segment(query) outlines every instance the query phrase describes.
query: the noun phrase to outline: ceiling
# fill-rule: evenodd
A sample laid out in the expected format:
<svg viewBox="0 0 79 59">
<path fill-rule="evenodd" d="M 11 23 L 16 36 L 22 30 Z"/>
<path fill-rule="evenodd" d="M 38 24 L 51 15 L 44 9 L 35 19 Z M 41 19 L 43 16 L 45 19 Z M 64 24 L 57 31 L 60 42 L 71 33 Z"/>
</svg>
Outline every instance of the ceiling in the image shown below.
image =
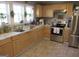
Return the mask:
<svg viewBox="0 0 79 59">
<path fill-rule="evenodd" d="M 51 4 L 55 4 L 58 3 L 56 4 L 61 3 L 65 3 L 69 2 L 75 4 L 75 5 L 79 5 L 79 1 L 25 1 L 25 3 L 32 4 L 37 4 L 46 5 Z"/>
<path fill-rule="evenodd" d="M 56 4 L 61 3 L 71 2 L 69 1 L 25 1 L 26 3 L 33 4 L 37 4 L 46 5 L 51 4 L 55 4 L 58 3 Z"/>
</svg>

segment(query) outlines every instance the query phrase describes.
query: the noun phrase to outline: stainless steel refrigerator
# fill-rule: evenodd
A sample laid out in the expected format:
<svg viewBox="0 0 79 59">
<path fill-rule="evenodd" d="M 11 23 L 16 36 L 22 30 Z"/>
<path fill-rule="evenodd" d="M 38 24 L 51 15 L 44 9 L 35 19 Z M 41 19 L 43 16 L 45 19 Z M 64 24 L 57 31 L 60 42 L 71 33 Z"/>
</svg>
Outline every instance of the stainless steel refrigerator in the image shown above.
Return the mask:
<svg viewBox="0 0 79 59">
<path fill-rule="evenodd" d="M 74 15 L 73 18 L 71 29 L 71 34 L 69 40 L 69 46 L 72 47 L 79 48 L 79 15 Z"/>
</svg>

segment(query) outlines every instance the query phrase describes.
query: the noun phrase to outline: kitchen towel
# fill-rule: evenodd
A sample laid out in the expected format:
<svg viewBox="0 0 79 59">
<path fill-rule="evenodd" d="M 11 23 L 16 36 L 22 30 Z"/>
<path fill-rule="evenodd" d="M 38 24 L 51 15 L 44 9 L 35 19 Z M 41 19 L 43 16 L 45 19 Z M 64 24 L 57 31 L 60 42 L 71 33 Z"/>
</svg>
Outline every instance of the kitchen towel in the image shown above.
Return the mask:
<svg viewBox="0 0 79 59">
<path fill-rule="evenodd" d="M 59 34 L 60 32 L 60 28 L 56 27 L 54 27 L 53 33 Z"/>
<path fill-rule="evenodd" d="M 56 28 L 56 33 L 59 34 L 60 34 L 60 28 Z"/>
<path fill-rule="evenodd" d="M 54 27 L 53 30 L 54 28 L 53 33 L 56 33 L 58 31 L 56 29 L 58 28 Z"/>
</svg>

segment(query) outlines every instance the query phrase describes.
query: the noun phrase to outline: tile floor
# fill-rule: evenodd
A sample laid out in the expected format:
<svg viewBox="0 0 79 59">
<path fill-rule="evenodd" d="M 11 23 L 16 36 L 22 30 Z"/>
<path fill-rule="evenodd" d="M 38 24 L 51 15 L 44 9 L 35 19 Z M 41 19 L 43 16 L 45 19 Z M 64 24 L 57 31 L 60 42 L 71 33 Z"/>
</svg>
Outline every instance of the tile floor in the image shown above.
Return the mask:
<svg viewBox="0 0 79 59">
<path fill-rule="evenodd" d="M 66 44 L 59 43 L 45 39 L 41 41 L 37 44 L 22 54 L 21 53 L 20 57 L 79 57 L 79 49 L 68 47 L 68 45 Z"/>
</svg>

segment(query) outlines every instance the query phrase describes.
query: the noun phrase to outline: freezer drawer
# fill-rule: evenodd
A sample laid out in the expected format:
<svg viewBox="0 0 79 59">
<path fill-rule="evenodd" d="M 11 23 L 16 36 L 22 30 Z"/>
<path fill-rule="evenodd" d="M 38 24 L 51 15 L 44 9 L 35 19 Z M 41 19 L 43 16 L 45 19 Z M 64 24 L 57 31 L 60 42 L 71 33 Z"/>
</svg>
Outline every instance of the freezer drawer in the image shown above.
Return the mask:
<svg viewBox="0 0 79 59">
<path fill-rule="evenodd" d="M 69 41 L 69 46 L 72 47 L 79 48 L 79 36 L 75 35 L 71 35 Z"/>
</svg>

